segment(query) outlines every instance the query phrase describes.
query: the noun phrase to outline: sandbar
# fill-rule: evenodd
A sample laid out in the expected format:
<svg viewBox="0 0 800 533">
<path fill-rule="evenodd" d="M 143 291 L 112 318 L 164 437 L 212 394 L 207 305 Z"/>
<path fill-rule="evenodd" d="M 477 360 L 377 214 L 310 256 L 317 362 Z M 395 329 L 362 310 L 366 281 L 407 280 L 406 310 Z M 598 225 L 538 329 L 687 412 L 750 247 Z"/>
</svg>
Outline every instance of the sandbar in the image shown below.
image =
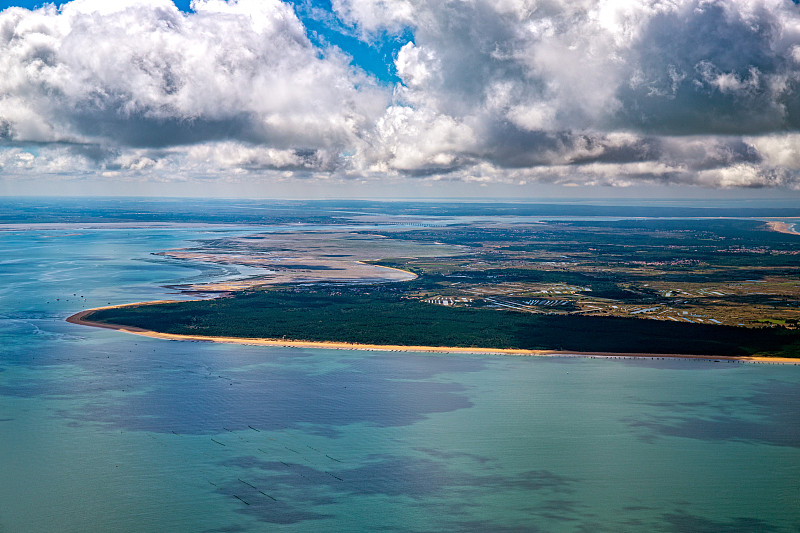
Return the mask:
<svg viewBox="0 0 800 533">
<path fill-rule="evenodd" d="M 286 267 L 282 266 L 283 260 L 277 261 L 262 257 L 250 257 L 243 255 L 234 256 L 204 252 L 188 252 L 179 250 L 154 254 L 172 258 L 223 264 L 236 264 L 267 269 L 268 273 L 245 279 L 177 286 L 173 287 L 185 292 L 204 293 L 217 293 L 250 290 L 269 285 L 297 283 L 380 283 L 409 281 L 417 278 L 416 274 L 398 268 L 372 264 L 357 260 L 305 257 L 289 259 L 300 263 Z"/>
<path fill-rule="evenodd" d="M 767 223 L 771 230 L 782 233 L 787 234 L 796 235 L 800 235 L 800 232 L 795 231 L 793 228 L 795 227 L 794 224 L 789 224 L 785 222 L 775 221 L 769 221 Z"/>
<path fill-rule="evenodd" d="M 464 347 L 389 345 L 365 344 L 329 341 L 312 341 L 266 338 L 253 338 L 176 334 L 158 332 L 137 327 L 106 323 L 86 320 L 86 316 L 96 311 L 142 305 L 177 302 L 177 300 L 159 300 L 88 309 L 77 313 L 65 319 L 68 323 L 115 330 L 127 333 L 160 339 L 183 341 L 208 342 L 263 346 L 350 350 L 416 352 L 450 354 L 470 354 L 566 357 L 677 359 L 700 359 L 718 361 L 731 361 L 752 363 L 800 365 L 800 358 L 696 355 L 691 354 L 626 353 L 604 352 L 579 352 L 575 351 Z"/>
</svg>

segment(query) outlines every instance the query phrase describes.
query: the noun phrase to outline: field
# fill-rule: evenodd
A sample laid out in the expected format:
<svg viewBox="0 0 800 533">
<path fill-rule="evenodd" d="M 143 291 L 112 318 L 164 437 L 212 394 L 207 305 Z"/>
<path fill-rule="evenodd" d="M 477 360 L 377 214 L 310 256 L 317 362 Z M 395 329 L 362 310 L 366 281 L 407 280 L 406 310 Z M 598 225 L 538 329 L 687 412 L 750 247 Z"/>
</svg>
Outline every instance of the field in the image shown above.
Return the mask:
<svg viewBox="0 0 800 533">
<path fill-rule="evenodd" d="M 421 274 L 426 281 L 417 296 L 425 299 L 457 302 L 466 297 L 485 305 L 506 306 L 534 313 L 578 313 L 590 316 L 614 316 L 691 323 L 756 327 L 779 324 L 788 328 L 797 328 L 800 317 L 800 236 L 772 232 L 762 220 L 626 220 L 614 222 L 560 222 L 514 227 L 466 227 L 456 229 L 385 233 L 387 237 L 459 244 L 470 250 L 466 254 L 433 261 L 427 258 L 394 260 L 379 262 Z"/>
</svg>

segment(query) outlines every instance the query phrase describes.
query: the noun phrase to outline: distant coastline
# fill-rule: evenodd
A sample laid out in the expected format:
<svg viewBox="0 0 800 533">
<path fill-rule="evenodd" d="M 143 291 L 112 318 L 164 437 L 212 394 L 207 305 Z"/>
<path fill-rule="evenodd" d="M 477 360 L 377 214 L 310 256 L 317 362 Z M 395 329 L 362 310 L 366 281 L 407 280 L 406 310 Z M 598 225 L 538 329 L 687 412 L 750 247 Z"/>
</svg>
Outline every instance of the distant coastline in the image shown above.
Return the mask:
<svg viewBox="0 0 800 533">
<path fill-rule="evenodd" d="M 152 301 L 102 307 L 84 310 L 69 316 L 66 321 L 73 324 L 114 330 L 158 339 L 171 340 L 266 346 L 350 350 L 415 352 L 449 354 L 471 354 L 558 357 L 628 358 L 635 359 L 697 359 L 717 361 L 733 361 L 747 363 L 778 364 L 800 365 L 800 358 L 737 356 L 724 356 L 679 354 L 594 352 L 466 347 L 385 345 L 340 342 L 308 341 L 285 339 L 212 336 L 163 333 L 137 327 L 93 321 L 86 318 L 96 311 L 152 304 L 175 303 L 174 299 Z"/>
</svg>

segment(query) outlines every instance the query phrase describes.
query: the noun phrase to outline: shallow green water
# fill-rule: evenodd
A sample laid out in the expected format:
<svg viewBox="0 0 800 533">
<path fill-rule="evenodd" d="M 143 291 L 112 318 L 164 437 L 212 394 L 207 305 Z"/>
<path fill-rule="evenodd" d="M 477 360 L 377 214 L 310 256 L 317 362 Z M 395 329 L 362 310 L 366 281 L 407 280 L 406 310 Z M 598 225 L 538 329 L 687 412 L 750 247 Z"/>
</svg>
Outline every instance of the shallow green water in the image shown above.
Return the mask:
<svg viewBox="0 0 800 533">
<path fill-rule="evenodd" d="M 67 324 L 62 319 L 82 308 L 167 296 L 166 284 L 233 275 L 210 265 L 188 266 L 150 255 L 194 239 L 220 236 L 217 231 L 156 229 L 0 231 L 0 531 L 365 531 L 800 531 L 800 367 L 688 361 L 500 357 L 287 349 L 163 341 Z"/>
</svg>

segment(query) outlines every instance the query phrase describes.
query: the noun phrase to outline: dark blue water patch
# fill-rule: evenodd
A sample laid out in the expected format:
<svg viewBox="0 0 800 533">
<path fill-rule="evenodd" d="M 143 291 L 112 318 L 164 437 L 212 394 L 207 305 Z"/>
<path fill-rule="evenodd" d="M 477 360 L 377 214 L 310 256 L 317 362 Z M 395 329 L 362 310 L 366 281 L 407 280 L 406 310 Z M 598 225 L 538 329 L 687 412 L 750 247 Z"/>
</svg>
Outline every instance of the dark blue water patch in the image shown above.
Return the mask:
<svg viewBox="0 0 800 533">
<path fill-rule="evenodd" d="M 458 532 L 485 531 L 523 531 L 528 532 L 553 531 L 553 523 L 558 523 L 558 530 L 584 531 L 583 526 L 589 524 L 585 521 L 592 519 L 594 515 L 586 512 L 586 506 L 575 500 L 559 498 L 539 501 L 531 497 L 528 506 L 516 508 L 529 518 L 518 520 L 516 524 L 503 523 L 498 520 L 493 521 L 485 520 L 465 520 L 461 517 L 468 516 L 471 510 L 469 505 L 465 505 L 462 509 L 455 509 L 454 512 L 443 513 L 439 510 L 432 510 L 438 515 L 446 518 L 436 530 Z M 612 529 L 606 529 L 598 524 L 584 530 L 593 532 L 612 531 Z M 539 525 L 544 523 L 548 525 Z"/>
<path fill-rule="evenodd" d="M 758 408 L 760 412 L 770 417 L 778 425 L 784 424 L 800 428 L 798 413 L 800 413 L 800 388 L 797 384 L 773 379 L 760 385 L 751 396 L 747 397 L 748 401 Z"/>
<path fill-rule="evenodd" d="M 311 488 L 319 486 L 319 480 L 325 473 L 287 463 L 258 461 L 254 458 L 242 458 L 224 463 L 228 466 L 235 466 L 243 468 L 256 464 L 260 465 L 259 470 L 287 471 L 286 476 L 295 477 L 304 481 L 299 488 L 303 489 L 298 496 L 296 489 L 289 497 L 279 475 L 271 477 L 248 475 L 218 485 L 216 493 L 239 499 L 241 504 L 239 512 L 253 516 L 261 522 L 276 524 L 294 524 L 300 522 L 332 518 L 332 515 L 310 511 L 311 507 L 335 503 L 334 499 L 320 493 L 311 494 Z"/>
<path fill-rule="evenodd" d="M 334 517 L 332 515 L 314 512 L 308 509 L 308 507 L 295 505 L 293 501 L 277 500 L 267 493 L 259 489 L 254 488 L 241 482 L 234 482 L 218 489 L 217 492 L 238 500 L 241 505 L 238 512 L 256 517 L 261 522 L 284 525 L 295 524 L 301 522 L 321 520 Z"/>
<path fill-rule="evenodd" d="M 445 488 L 462 487 L 466 485 L 467 477 L 462 473 L 449 471 L 439 462 L 407 456 L 374 456 L 371 463 L 336 473 L 346 482 L 341 489 L 351 494 L 368 495 L 405 496 L 414 499 L 422 500 L 443 492 Z"/>
<path fill-rule="evenodd" d="M 504 526 L 491 521 L 471 520 L 452 522 L 445 527 L 442 531 L 446 531 L 449 533 L 485 532 L 502 533 L 538 533 L 548 531 L 547 529 L 542 529 L 533 524 L 529 524 L 522 526 Z"/>
<path fill-rule="evenodd" d="M 353 468 L 322 470 L 303 464 L 266 460 L 251 456 L 244 456 L 226 460 L 221 465 L 254 471 L 256 476 L 268 484 L 287 486 L 296 488 L 325 486 L 338 492 L 366 495 L 378 494 L 392 496 L 403 495 L 419 499 L 438 493 L 448 492 L 457 487 L 493 489 L 516 489 L 528 491 L 547 491 L 554 494 L 568 494 L 573 492 L 577 479 L 559 475 L 547 470 L 533 470 L 507 476 L 488 473 L 476 473 L 447 469 L 446 463 L 418 457 L 377 454 L 367 457 L 367 463 Z"/>
<path fill-rule="evenodd" d="M 2 359 L 4 363 L 17 367 L 23 367 L 34 372 L 26 372 L 24 378 L 17 375 L 0 383 L 0 395 L 17 397 L 74 400 L 102 400 L 109 393 L 118 393 L 144 390 L 153 379 L 152 373 L 164 367 L 164 361 L 154 363 L 146 358 L 145 348 L 135 343 L 114 345 L 114 351 L 95 346 L 84 346 L 79 342 L 64 342 L 63 338 L 34 339 L 29 337 L 26 342 L 20 342 L 3 350 Z"/>
<path fill-rule="evenodd" d="M 470 407 L 472 403 L 463 395 L 464 387 L 456 384 L 412 381 L 398 381 L 382 376 L 370 376 L 348 371 L 341 371 L 321 377 L 294 370 L 282 369 L 245 381 L 224 375 L 194 376 L 168 376 L 150 390 L 120 398 L 112 398 L 86 406 L 77 416 L 85 420 L 105 422 L 124 429 L 158 432 L 174 431 L 187 434 L 218 433 L 223 429 L 240 430 L 252 427 L 269 430 L 291 428 L 309 424 L 317 427 L 320 434 L 336 434 L 335 428 L 356 423 L 367 423 L 382 427 L 411 425 L 432 413 L 446 412 Z"/>
<path fill-rule="evenodd" d="M 298 514 L 282 505 L 279 509 L 266 500 L 256 507 L 250 506 L 242 511 L 256 515 L 259 520 L 272 523 L 282 523 L 289 518 L 295 520 L 303 517 L 304 509 L 337 501 L 341 498 L 369 496 L 405 497 L 417 502 L 434 516 L 444 514 L 451 516 L 463 516 L 469 509 L 468 499 L 478 493 L 493 493 L 499 491 L 516 490 L 549 495 L 563 495 L 572 493 L 578 480 L 556 474 L 546 470 L 533 470 L 510 475 L 447 469 L 446 463 L 422 457 L 377 454 L 367 458 L 365 463 L 356 467 L 333 469 L 334 463 L 329 471 L 303 464 L 244 456 L 226 460 L 220 465 L 244 471 L 240 477 L 221 486 L 221 493 L 243 492 L 252 491 L 280 501 L 287 495 L 300 508 Z M 572 521 L 578 519 L 570 513 L 577 513 L 579 503 L 561 498 L 554 498 L 530 508 L 541 516 L 562 521 Z"/>
<path fill-rule="evenodd" d="M 663 531 L 673 533 L 683 533 L 687 532 L 698 533 L 767 533 L 781 531 L 778 527 L 758 518 L 752 517 L 738 517 L 723 521 L 714 520 L 690 514 L 683 511 L 677 511 L 662 515 L 664 526 Z"/>
<path fill-rule="evenodd" d="M 678 426 L 657 428 L 662 435 L 690 438 L 709 441 L 732 441 L 757 442 L 780 446 L 800 447 L 800 432 L 795 429 L 784 428 L 765 423 L 751 422 L 746 422 L 736 417 L 715 417 L 710 419 L 694 419 L 682 421 Z"/>
<path fill-rule="evenodd" d="M 450 452 L 431 448 L 417 447 L 413 450 L 424 453 L 436 459 L 449 460 L 464 458 L 474 461 L 481 464 L 485 464 L 493 460 L 491 458 L 474 454 L 463 452 Z"/>
<path fill-rule="evenodd" d="M 691 402 L 687 404 L 660 402 L 655 405 L 664 411 L 674 405 L 669 414 L 656 417 L 646 415 L 625 420 L 631 427 L 648 430 L 639 438 L 652 443 L 654 436 L 681 437 L 709 441 L 728 441 L 751 442 L 780 446 L 800 448 L 800 424 L 797 419 L 800 408 L 800 388 L 794 383 L 772 380 L 761 384 L 749 395 L 727 398 L 728 402 L 713 405 L 700 402 Z M 703 414 L 711 409 L 715 411 L 712 415 Z"/>
<path fill-rule="evenodd" d="M 369 495 L 406 496 L 416 499 L 426 498 L 436 493 L 441 493 L 446 487 L 463 486 L 467 480 L 462 473 L 450 473 L 438 462 L 406 456 L 390 456 L 380 455 L 371 457 L 369 463 L 357 467 L 330 471 L 323 471 L 304 464 L 262 460 L 254 457 L 242 457 L 226 461 L 222 464 L 227 467 L 236 467 L 254 471 L 254 478 L 262 485 L 315 491 L 324 487 L 326 492 L 330 491 L 352 495 Z M 306 498 L 313 497 L 307 494 Z"/>
<path fill-rule="evenodd" d="M 330 351 L 332 366 L 320 361 L 321 354 L 302 350 L 176 342 L 126 339 L 122 342 L 112 342 L 83 347 L 82 351 L 71 351 L 75 347 L 59 343 L 37 352 L 20 347 L 17 355 L 34 365 L 64 364 L 64 375 L 52 372 L 35 373 L 26 380 L 6 380 L 0 384 L 0 395 L 83 400 L 83 405 L 60 413 L 73 421 L 105 423 L 119 429 L 190 434 L 212 434 L 227 429 L 280 429 L 313 426 L 320 434 L 335 435 L 340 427 L 356 423 L 366 423 L 381 427 L 410 425 L 434 413 L 447 412 L 472 407 L 465 386 L 447 379 L 445 374 L 478 371 L 484 363 L 471 358 L 442 358 L 388 353 L 348 356 Z"/>
<path fill-rule="evenodd" d="M 726 415 L 734 415 L 738 413 L 737 403 L 741 398 L 733 397 L 721 398 L 717 398 L 712 401 L 690 401 L 686 402 L 676 401 L 646 401 L 639 399 L 633 400 L 641 405 L 649 407 L 655 408 L 657 412 L 668 414 L 660 416 L 665 419 L 672 419 L 677 414 L 690 415 L 694 415 L 698 413 L 707 413 L 712 411 L 717 414 Z M 635 418 L 629 418 L 624 421 L 633 422 L 640 420 Z"/>
<path fill-rule="evenodd" d="M 558 499 L 544 501 L 538 508 L 542 510 L 541 515 L 554 520 L 563 521 L 575 521 L 577 520 L 576 516 L 579 511 L 580 504 L 574 500 Z"/>
<path fill-rule="evenodd" d="M 248 530 L 246 527 L 239 525 L 232 525 L 229 526 L 218 528 L 202 530 L 204 531 L 201 533 L 242 533 Z"/>
</svg>

